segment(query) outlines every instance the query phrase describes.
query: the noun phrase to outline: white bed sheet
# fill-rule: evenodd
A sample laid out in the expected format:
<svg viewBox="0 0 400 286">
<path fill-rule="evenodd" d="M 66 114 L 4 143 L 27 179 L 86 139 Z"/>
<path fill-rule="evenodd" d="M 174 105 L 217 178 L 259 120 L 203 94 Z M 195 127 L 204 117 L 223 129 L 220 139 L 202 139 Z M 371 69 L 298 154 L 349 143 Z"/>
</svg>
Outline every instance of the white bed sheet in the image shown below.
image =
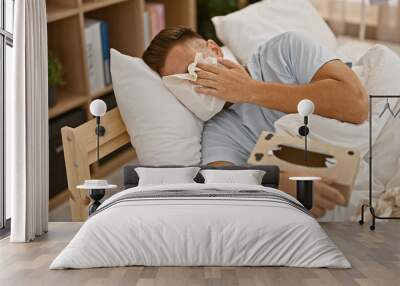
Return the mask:
<svg viewBox="0 0 400 286">
<path fill-rule="evenodd" d="M 140 201 L 127 201 L 116 204 L 91 217 L 82 227 L 70 243 L 52 263 L 49 269 L 107 267 L 135 265 L 156 266 L 202 266 L 206 265 L 229 266 L 280 266 L 350 268 L 350 264 L 341 252 L 329 238 L 314 218 L 292 206 L 276 202 L 255 199 L 209 198 L 186 198 L 185 200 L 169 199 L 152 199 Z M 287 197 L 294 201 L 298 202 L 281 191 L 260 186 L 231 184 L 183 184 L 179 185 L 135 187 L 117 194 L 107 200 L 103 205 L 130 193 L 160 190 L 203 190 L 207 188 L 213 188 L 219 191 L 260 190 Z"/>
</svg>

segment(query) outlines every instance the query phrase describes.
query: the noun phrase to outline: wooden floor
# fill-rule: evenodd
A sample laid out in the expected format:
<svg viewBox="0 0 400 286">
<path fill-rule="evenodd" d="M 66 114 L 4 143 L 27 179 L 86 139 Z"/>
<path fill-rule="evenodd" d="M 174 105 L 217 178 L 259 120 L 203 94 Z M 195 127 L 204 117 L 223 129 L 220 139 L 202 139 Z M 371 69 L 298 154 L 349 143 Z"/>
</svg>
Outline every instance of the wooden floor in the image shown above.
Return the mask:
<svg viewBox="0 0 400 286">
<path fill-rule="evenodd" d="M 370 232 L 367 225 L 361 226 L 355 223 L 330 223 L 322 224 L 329 235 L 352 263 L 353 268 L 348 270 L 332 269 L 312 269 L 277 267 L 134 267 L 80 270 L 48 270 L 49 264 L 73 236 L 80 227 L 81 223 L 50 223 L 48 234 L 32 243 L 26 244 L 10 244 L 7 238 L 0 241 L 0 286 L 35 285 L 69 286 L 82 285 L 138 285 L 142 286 L 165 285 L 169 286 L 188 285 L 225 285 L 229 286 L 240 285 L 246 286 L 277 285 L 366 285 L 380 285 L 385 286 L 400 285 L 400 225 L 397 221 L 390 223 L 379 223 L 375 232 Z"/>
</svg>

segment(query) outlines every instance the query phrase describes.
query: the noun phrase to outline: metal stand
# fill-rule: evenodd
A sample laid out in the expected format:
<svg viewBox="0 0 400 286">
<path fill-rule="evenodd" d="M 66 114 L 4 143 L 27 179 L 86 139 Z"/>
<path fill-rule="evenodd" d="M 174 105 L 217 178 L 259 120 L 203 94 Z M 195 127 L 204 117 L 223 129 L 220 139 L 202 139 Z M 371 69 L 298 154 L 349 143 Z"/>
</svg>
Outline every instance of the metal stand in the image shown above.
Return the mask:
<svg viewBox="0 0 400 286">
<path fill-rule="evenodd" d="M 289 180 L 296 181 L 296 193 L 297 191 L 296 197 L 299 202 L 301 202 L 306 209 L 311 210 L 313 206 L 313 182 L 322 179 L 319 177 L 289 177 Z"/>
<path fill-rule="evenodd" d="M 297 200 L 301 202 L 304 206 L 306 209 L 311 210 L 313 206 L 313 181 L 311 180 L 299 180 L 295 183 L 297 184 L 296 190 L 297 188 Z"/>
<path fill-rule="evenodd" d="M 100 155 L 99 151 L 100 149 L 99 145 L 100 137 L 100 136 L 104 136 L 106 131 L 107 130 L 103 127 L 105 126 L 100 125 L 100 118 L 98 115 L 96 118 L 96 126 L 95 133 L 97 136 L 97 162 L 99 165 Z"/>
<path fill-rule="evenodd" d="M 89 192 L 89 196 L 92 200 L 92 202 L 89 206 L 88 210 L 89 214 L 89 216 L 97 210 L 97 209 L 101 204 L 100 200 L 104 197 L 105 193 L 105 189 L 91 189 Z M 96 126 L 95 133 L 97 136 L 97 163 L 99 163 L 100 158 L 99 149 L 100 151 L 99 144 L 99 140 L 100 136 L 104 136 L 106 131 L 104 127 L 100 125 L 100 118 L 98 115 L 96 118 Z"/>
<path fill-rule="evenodd" d="M 97 210 L 97 209 L 101 204 L 100 200 L 104 197 L 105 193 L 105 189 L 92 189 L 89 191 L 89 195 L 92 200 L 92 202 L 89 206 L 88 210 L 89 212 L 89 216 Z"/>
<path fill-rule="evenodd" d="M 375 98 L 400 98 L 400 95 L 392 95 L 384 96 L 374 95 L 370 95 L 369 98 L 369 200 L 368 204 L 363 204 L 361 207 L 361 219 L 359 220 L 359 224 L 362 225 L 364 224 L 364 210 L 366 207 L 369 208 L 372 218 L 372 223 L 370 226 L 370 230 L 375 230 L 375 225 L 376 219 L 386 219 L 390 220 L 395 219 L 400 219 L 400 217 L 386 217 L 378 216 L 375 214 L 375 210 L 372 203 L 372 166 L 373 168 L 372 161 L 372 115 L 371 117 L 372 109 L 372 100 Z"/>
</svg>

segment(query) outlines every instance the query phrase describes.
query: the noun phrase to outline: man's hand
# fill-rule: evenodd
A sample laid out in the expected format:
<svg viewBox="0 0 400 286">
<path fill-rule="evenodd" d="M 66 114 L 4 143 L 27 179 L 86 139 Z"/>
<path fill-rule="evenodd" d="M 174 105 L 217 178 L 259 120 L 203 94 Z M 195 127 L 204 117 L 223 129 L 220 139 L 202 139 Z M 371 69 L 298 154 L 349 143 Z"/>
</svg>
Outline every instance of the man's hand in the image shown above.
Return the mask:
<svg viewBox="0 0 400 286">
<path fill-rule="evenodd" d="M 195 83 L 199 85 L 195 90 L 199 93 L 218 97 L 228 102 L 239 103 L 247 102 L 247 98 L 251 93 L 251 91 L 257 83 L 254 81 L 243 67 L 231 61 L 224 59 L 219 59 L 220 65 L 201 64 L 200 62 L 197 67 L 201 69 L 197 72 L 197 80 Z"/>
<path fill-rule="evenodd" d="M 345 205 L 345 198 L 339 190 L 335 186 L 332 182 L 322 181 L 315 181 L 313 190 L 314 192 L 313 209 L 312 207 L 311 213 L 317 218 L 322 216 L 329 210 L 334 209 L 336 205 Z"/>
<path fill-rule="evenodd" d="M 323 181 L 315 181 L 313 188 L 313 207 L 311 213 L 317 218 L 322 216 L 328 211 L 334 209 L 338 205 L 345 205 L 345 198 L 340 190 L 338 185 L 331 181 L 326 179 L 321 180 Z M 300 174 L 281 172 L 280 176 L 280 180 L 279 189 L 283 191 L 296 198 L 296 182 L 289 180 L 289 177 L 294 176 L 299 176 Z"/>
</svg>

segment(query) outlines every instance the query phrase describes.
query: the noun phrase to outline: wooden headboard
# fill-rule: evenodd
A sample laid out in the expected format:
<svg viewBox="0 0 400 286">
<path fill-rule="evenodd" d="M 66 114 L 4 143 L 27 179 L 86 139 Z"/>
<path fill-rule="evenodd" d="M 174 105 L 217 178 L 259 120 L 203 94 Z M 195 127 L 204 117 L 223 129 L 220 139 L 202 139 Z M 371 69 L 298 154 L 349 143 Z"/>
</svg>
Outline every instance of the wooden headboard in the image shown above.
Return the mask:
<svg viewBox="0 0 400 286">
<path fill-rule="evenodd" d="M 62 138 L 68 183 L 68 187 L 70 194 L 70 204 L 72 219 L 74 221 L 82 221 L 87 219 L 88 215 L 88 207 L 90 200 L 87 195 L 86 191 L 79 190 L 75 187 L 91 177 L 91 165 L 97 161 L 97 137 L 95 133 L 96 124 L 96 120 L 93 119 L 75 128 L 65 127 L 62 128 Z M 104 136 L 100 137 L 100 158 L 105 157 L 126 144 L 130 143 L 130 137 L 121 118 L 118 108 L 114 108 L 105 114 L 101 119 L 101 125 L 105 127 L 106 131 Z"/>
</svg>

